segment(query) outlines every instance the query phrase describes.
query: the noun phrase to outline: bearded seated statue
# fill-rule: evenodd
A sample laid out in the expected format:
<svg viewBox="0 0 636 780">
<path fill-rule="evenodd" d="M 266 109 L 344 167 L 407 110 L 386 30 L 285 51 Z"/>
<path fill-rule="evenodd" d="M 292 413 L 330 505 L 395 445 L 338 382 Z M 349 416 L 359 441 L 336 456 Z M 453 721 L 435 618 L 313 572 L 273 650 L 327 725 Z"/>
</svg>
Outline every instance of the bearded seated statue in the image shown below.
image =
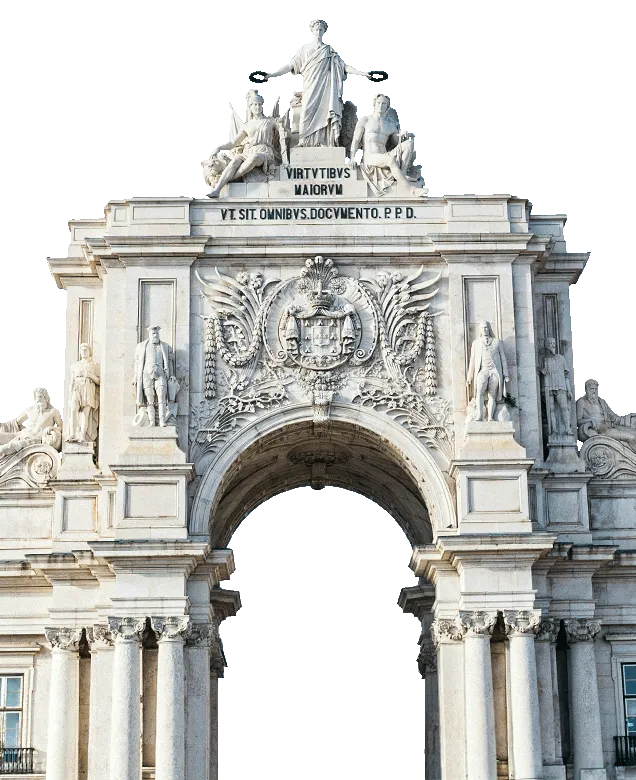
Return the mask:
<svg viewBox="0 0 636 780">
<path fill-rule="evenodd" d="M 59 411 L 51 405 L 48 392 L 43 388 L 36 388 L 34 395 L 35 403 L 26 409 L 15 419 L 0 424 L 0 461 L 34 444 L 42 444 L 50 446 L 59 451 L 62 443 L 62 420 Z"/>
</svg>

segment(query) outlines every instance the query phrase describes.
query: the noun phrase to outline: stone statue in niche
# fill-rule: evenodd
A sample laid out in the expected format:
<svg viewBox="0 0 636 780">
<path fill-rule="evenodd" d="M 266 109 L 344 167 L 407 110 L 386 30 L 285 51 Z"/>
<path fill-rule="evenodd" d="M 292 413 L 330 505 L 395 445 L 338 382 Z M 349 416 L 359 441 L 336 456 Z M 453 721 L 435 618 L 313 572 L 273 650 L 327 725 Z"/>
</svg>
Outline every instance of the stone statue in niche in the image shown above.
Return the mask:
<svg viewBox="0 0 636 780">
<path fill-rule="evenodd" d="M 370 73 L 360 71 L 346 64 L 334 50 L 322 40 L 329 26 L 322 20 L 314 20 L 309 24 L 314 40 L 300 48 L 290 62 L 276 71 L 266 75 L 268 79 L 291 73 L 295 75 L 301 74 L 303 78 L 302 103 L 300 115 L 298 146 L 305 147 L 336 147 L 342 145 L 340 140 L 343 116 L 343 102 L 342 97 L 344 80 L 350 74 L 371 78 Z"/>
<path fill-rule="evenodd" d="M 410 189 L 413 195 L 422 196 L 429 192 L 426 188 L 415 186 L 415 182 L 423 183 L 418 169 L 413 167 L 415 156 L 413 133 L 401 132 L 396 111 L 390 107 L 390 98 L 382 93 L 374 97 L 374 113 L 360 118 L 356 125 L 350 155 L 352 168 L 358 167 L 354 159 L 358 149 L 363 148 L 363 162 L 360 169 L 374 195 L 381 197 L 395 181 Z"/>
<path fill-rule="evenodd" d="M 263 109 L 263 99 L 255 89 L 248 92 L 248 119 L 231 141 L 216 148 L 207 160 L 202 163 L 205 181 L 213 187 L 207 197 L 218 198 L 224 186 L 230 182 L 241 179 L 256 168 L 262 168 L 265 173 L 280 163 L 280 149 L 286 149 L 286 130 L 280 117 L 265 117 Z M 229 156 L 219 154 L 223 149 L 230 152 Z"/>
<path fill-rule="evenodd" d="M 467 378 L 467 384 L 470 400 L 475 403 L 474 420 L 479 421 L 484 420 L 484 410 L 486 414 L 485 418 L 488 422 L 495 420 L 497 403 L 502 402 L 506 393 L 506 385 L 509 380 L 507 360 L 500 340 L 495 337 L 489 321 L 483 321 L 479 327 L 480 337 L 472 342 Z"/>
<path fill-rule="evenodd" d="M 0 458 L 6 457 L 34 444 L 46 444 L 59 451 L 62 443 L 62 419 L 59 411 L 51 405 L 49 394 L 45 388 L 36 388 L 33 393 L 35 403 L 22 412 L 17 418 L 4 423 L 0 423 Z"/>
<path fill-rule="evenodd" d="M 134 383 L 136 390 L 136 398 L 138 413 L 133 424 L 140 426 L 148 425 L 153 426 L 158 425 L 162 427 L 176 422 L 176 395 L 179 389 L 179 383 L 175 376 L 174 354 L 170 345 L 160 340 L 160 326 L 148 326 L 149 338 L 139 343 L 135 351 Z"/>
<path fill-rule="evenodd" d="M 568 368 L 564 356 L 556 352 L 556 339 L 551 337 L 546 340 L 546 354 L 541 372 L 544 377 L 544 386 L 549 436 L 555 436 L 572 435 L 571 414 L 571 405 L 572 395 Z"/>
<path fill-rule="evenodd" d="M 99 395 L 100 373 L 99 364 L 93 360 L 92 348 L 89 344 L 83 343 L 79 346 L 80 360 L 73 364 L 71 368 L 71 382 L 69 402 L 69 419 L 66 440 L 70 442 L 94 442 L 97 438 L 97 431 L 99 419 Z"/>
<path fill-rule="evenodd" d="M 585 383 L 585 395 L 576 401 L 576 409 L 578 433 L 579 439 L 583 442 L 596 435 L 602 435 L 624 443 L 636 452 L 636 414 L 630 414 L 623 416 L 616 415 L 610 408 L 605 400 L 598 396 L 598 381 L 589 378 Z"/>
</svg>

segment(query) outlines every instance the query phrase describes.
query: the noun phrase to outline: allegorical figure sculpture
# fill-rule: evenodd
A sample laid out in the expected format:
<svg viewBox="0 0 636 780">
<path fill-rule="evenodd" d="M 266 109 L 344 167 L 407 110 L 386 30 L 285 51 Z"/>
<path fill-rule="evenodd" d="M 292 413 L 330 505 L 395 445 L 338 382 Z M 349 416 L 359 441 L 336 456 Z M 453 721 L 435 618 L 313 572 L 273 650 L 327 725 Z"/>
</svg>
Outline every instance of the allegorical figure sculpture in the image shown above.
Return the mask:
<svg viewBox="0 0 636 780">
<path fill-rule="evenodd" d="M 556 352 L 556 340 L 549 337 L 546 341 L 546 354 L 541 372 L 544 377 L 544 387 L 549 435 L 572 435 L 571 414 L 571 405 L 572 395 L 569 377 L 569 371 L 564 356 Z"/>
<path fill-rule="evenodd" d="M 154 427 L 157 423 L 162 427 L 168 424 L 169 413 L 168 402 L 173 400 L 179 385 L 175 375 L 173 351 L 169 344 L 161 341 L 159 336 L 160 326 L 150 326 L 148 330 L 149 338 L 139 343 L 136 348 L 135 355 L 134 383 L 136 387 L 136 399 L 138 411 L 145 409 L 147 416 L 147 424 Z M 144 417 L 140 419 L 136 418 L 136 424 L 146 424 Z"/>
<path fill-rule="evenodd" d="M 248 120 L 233 140 L 216 148 L 210 156 L 209 160 L 203 162 L 205 180 L 213 187 L 207 197 L 217 198 L 227 183 L 240 179 L 255 168 L 261 167 L 266 172 L 276 164 L 276 138 L 284 146 L 284 130 L 281 118 L 265 117 L 263 109 L 263 99 L 255 89 L 248 92 Z M 230 151 L 229 157 L 219 155 L 222 150 Z"/>
<path fill-rule="evenodd" d="M 349 73 L 370 78 L 369 73 L 360 71 L 345 64 L 332 47 L 322 41 L 329 26 L 322 20 L 315 20 L 310 23 L 310 28 L 314 37 L 313 41 L 301 47 L 289 63 L 278 70 L 267 74 L 267 78 L 273 78 L 289 73 L 303 75 L 302 105 L 300 117 L 298 146 L 310 147 L 327 146 L 332 147 L 339 146 L 343 112 L 342 94 L 344 81 Z"/>
<path fill-rule="evenodd" d="M 605 400 L 598 396 L 598 381 L 589 378 L 585 383 L 585 395 L 576 401 L 576 408 L 578 432 L 579 439 L 584 442 L 596 434 L 600 434 L 627 444 L 632 450 L 636 451 L 636 414 L 630 414 L 623 416 L 616 415 L 610 408 Z"/>
<path fill-rule="evenodd" d="M 417 196 L 423 196 L 429 191 L 424 188 L 416 187 L 412 184 L 420 178 L 419 172 L 412 167 L 415 159 L 414 134 L 400 131 L 397 113 L 390 106 L 390 98 L 383 94 L 377 94 L 374 99 L 374 113 L 360 118 L 355 129 L 350 156 L 352 167 L 357 167 L 354 159 L 358 149 L 363 148 L 363 160 L 361 171 L 375 195 L 380 196 L 396 181 L 400 184 L 410 188 L 412 193 Z"/>
<path fill-rule="evenodd" d="M 49 394 L 45 388 L 36 388 L 33 393 L 35 403 L 22 412 L 17 418 L 0 424 L 0 459 L 15 453 L 33 444 L 46 444 L 60 450 L 62 441 L 62 419 L 59 411 L 51 406 Z"/>
<path fill-rule="evenodd" d="M 73 364 L 71 368 L 71 381 L 69 403 L 69 419 L 67 427 L 67 442 L 92 442 L 96 441 L 99 416 L 99 395 L 100 373 L 99 364 L 93 360 L 92 349 L 89 344 L 83 343 L 79 347 L 80 360 Z"/>
<path fill-rule="evenodd" d="M 475 403 L 475 411 L 474 420 L 481 421 L 484 417 L 484 408 L 487 395 L 487 420 L 492 422 L 495 418 L 496 405 L 503 400 L 505 392 L 505 385 L 509 380 L 507 363 L 502 344 L 494 335 L 490 322 L 484 321 L 479 325 L 480 335 L 472 344 L 467 377 L 467 386 L 469 390 L 469 396 Z M 471 394 L 471 388 L 474 384 L 474 390 Z"/>
</svg>

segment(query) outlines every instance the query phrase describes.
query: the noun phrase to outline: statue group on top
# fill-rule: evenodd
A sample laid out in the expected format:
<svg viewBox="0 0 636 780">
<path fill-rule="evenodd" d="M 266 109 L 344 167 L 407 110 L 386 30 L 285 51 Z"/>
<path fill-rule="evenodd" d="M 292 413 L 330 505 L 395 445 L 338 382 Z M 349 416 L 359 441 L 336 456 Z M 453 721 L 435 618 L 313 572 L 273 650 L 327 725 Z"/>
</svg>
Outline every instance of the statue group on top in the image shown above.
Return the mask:
<svg viewBox="0 0 636 780">
<path fill-rule="evenodd" d="M 270 117 L 264 114 L 262 96 L 254 89 L 248 91 L 246 121 L 242 121 L 233 109 L 229 142 L 216 147 L 208 159 L 202 162 L 205 182 L 212 187 L 208 197 L 217 198 L 226 184 L 236 181 L 261 181 L 270 177 L 278 166 L 289 162 L 290 147 L 344 147 L 354 169 L 359 168 L 355 158 L 358 151 L 364 150 L 360 171 L 375 196 L 382 196 L 395 181 L 408 188 L 412 195 L 419 197 L 426 194 L 419 166 L 415 166 L 414 135 L 401 130 L 397 114 L 386 95 L 379 94 L 374 97 L 373 113 L 358 119 L 355 106 L 350 102 L 343 102 L 343 84 L 348 75 L 360 75 L 375 81 L 375 71 L 364 72 L 346 64 L 333 48 L 322 41 L 328 26 L 323 20 L 315 20 L 309 25 L 315 40 L 300 48 L 289 63 L 271 73 L 259 72 L 263 77 L 262 82 L 287 74 L 303 75 L 302 93 L 295 93 L 288 111 L 281 117 L 278 101 Z"/>
</svg>

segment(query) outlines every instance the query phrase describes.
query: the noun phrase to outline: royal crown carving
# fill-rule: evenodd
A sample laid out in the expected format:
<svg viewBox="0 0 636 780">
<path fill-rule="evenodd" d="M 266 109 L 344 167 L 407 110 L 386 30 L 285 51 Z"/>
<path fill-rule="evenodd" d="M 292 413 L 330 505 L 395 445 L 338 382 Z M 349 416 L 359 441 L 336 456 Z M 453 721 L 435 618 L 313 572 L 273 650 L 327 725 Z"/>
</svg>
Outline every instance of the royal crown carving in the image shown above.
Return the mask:
<svg viewBox="0 0 636 780">
<path fill-rule="evenodd" d="M 207 280 L 196 272 L 207 307 L 205 318 L 204 399 L 191 415 L 192 459 L 197 460 L 207 452 L 214 452 L 236 429 L 259 412 L 294 402 L 311 403 L 315 420 L 328 420 L 333 400 L 362 405 L 392 416 L 418 436 L 450 455 L 450 419 L 448 402 L 437 394 L 437 364 L 434 318 L 429 306 L 437 294 L 441 273 L 427 275 L 422 267 L 409 275 L 381 270 L 374 279 L 357 279 L 341 275 L 334 260 L 318 256 L 308 259 L 298 273 L 284 280 L 266 279 L 261 272 L 239 272 L 235 277 L 215 269 Z"/>
</svg>

